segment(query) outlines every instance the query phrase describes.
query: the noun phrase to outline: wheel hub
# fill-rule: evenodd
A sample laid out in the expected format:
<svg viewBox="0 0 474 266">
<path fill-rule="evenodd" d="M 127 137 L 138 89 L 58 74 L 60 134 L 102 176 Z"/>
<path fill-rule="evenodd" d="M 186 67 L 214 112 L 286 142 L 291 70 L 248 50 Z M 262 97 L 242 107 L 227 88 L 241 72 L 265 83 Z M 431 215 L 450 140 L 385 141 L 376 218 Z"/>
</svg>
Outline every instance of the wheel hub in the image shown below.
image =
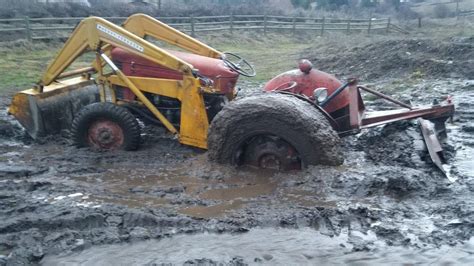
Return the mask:
<svg viewBox="0 0 474 266">
<path fill-rule="evenodd" d="M 99 141 L 102 143 L 111 143 L 109 142 L 113 141 L 112 132 L 109 131 L 111 130 L 102 130 L 99 134 Z"/>
<path fill-rule="evenodd" d="M 102 149 L 112 150 L 120 148 L 123 144 L 124 140 L 124 137 L 122 129 L 117 123 L 111 121 L 105 120 L 100 120 L 91 124 L 88 131 L 88 141 L 91 147 Z"/>
<path fill-rule="evenodd" d="M 259 161 L 259 165 L 261 168 L 268 169 L 272 169 L 279 170 L 281 167 L 281 162 L 279 158 L 276 155 L 272 154 L 266 154 L 262 156 L 261 156 Z"/>
<path fill-rule="evenodd" d="M 246 146 L 243 154 L 242 163 L 248 165 L 260 168 L 279 170 L 297 170 L 301 169 L 301 162 L 295 149 L 285 141 L 275 136 L 256 136 Z"/>
</svg>

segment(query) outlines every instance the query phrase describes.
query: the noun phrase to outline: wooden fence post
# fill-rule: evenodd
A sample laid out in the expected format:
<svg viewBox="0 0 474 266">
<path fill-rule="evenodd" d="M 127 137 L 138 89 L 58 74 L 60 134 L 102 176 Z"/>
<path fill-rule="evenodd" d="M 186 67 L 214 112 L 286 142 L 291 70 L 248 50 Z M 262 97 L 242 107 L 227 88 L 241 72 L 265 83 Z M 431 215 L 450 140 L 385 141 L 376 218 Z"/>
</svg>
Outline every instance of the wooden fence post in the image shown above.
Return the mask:
<svg viewBox="0 0 474 266">
<path fill-rule="evenodd" d="M 459 20 L 460 9 L 459 8 L 459 0 L 456 0 L 456 19 Z"/>
<path fill-rule="evenodd" d="M 230 33 L 233 34 L 234 22 L 234 17 L 232 13 L 229 18 L 230 22 Z"/>
<path fill-rule="evenodd" d="M 349 19 L 347 23 L 347 28 L 346 31 L 347 29 L 347 34 L 350 34 L 351 20 Z"/>
<path fill-rule="evenodd" d="M 195 28 L 194 17 L 195 16 L 191 15 L 191 36 L 194 37 L 195 37 Z"/>
<path fill-rule="evenodd" d="M 369 23 L 368 26 L 368 34 L 369 36 L 371 32 L 372 20 L 370 17 L 368 23 Z"/>
<path fill-rule="evenodd" d="M 293 30 L 292 28 L 293 32 L 293 35 L 296 35 L 296 14 L 293 18 L 293 22 L 292 20 L 293 24 Z"/>
<path fill-rule="evenodd" d="M 321 31 L 320 36 L 323 36 L 324 35 L 325 25 L 325 18 L 324 16 L 322 20 Z"/>
<path fill-rule="evenodd" d="M 265 13 L 264 18 L 264 34 L 266 37 L 267 33 L 267 16 Z"/>
<path fill-rule="evenodd" d="M 388 18 L 386 32 L 389 33 L 391 22 L 391 18 Z"/>
<path fill-rule="evenodd" d="M 29 17 L 26 16 L 25 19 L 25 28 L 26 36 L 27 40 L 31 42 L 32 40 L 32 34 L 31 30 Z"/>
</svg>

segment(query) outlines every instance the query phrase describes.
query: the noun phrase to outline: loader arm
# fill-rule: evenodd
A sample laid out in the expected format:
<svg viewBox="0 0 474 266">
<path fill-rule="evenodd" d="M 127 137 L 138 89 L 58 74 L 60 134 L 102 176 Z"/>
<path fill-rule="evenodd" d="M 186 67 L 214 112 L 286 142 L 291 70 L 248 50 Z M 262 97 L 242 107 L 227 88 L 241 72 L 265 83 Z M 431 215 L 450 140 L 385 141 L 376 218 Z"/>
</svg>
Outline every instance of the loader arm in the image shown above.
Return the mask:
<svg viewBox="0 0 474 266">
<path fill-rule="evenodd" d="M 104 19 L 96 17 L 90 17 L 83 20 L 76 28 L 64 46 L 55 58 L 49 65 L 40 82 L 39 83 L 40 87 L 47 86 L 53 82 L 81 55 L 87 51 L 99 51 L 105 46 L 119 47 L 132 53 L 173 70 L 179 71 L 185 75 L 193 76 L 193 66 L 138 36 Z M 98 65 L 95 65 L 97 71 Z"/>
<path fill-rule="evenodd" d="M 124 22 L 123 27 L 130 32 L 142 38 L 149 36 L 168 43 L 169 44 L 174 45 L 191 52 L 197 54 L 208 57 L 220 59 L 222 55 L 222 53 L 195 39 L 161 22 L 156 19 L 144 14 L 136 14 L 131 16 Z"/>
</svg>

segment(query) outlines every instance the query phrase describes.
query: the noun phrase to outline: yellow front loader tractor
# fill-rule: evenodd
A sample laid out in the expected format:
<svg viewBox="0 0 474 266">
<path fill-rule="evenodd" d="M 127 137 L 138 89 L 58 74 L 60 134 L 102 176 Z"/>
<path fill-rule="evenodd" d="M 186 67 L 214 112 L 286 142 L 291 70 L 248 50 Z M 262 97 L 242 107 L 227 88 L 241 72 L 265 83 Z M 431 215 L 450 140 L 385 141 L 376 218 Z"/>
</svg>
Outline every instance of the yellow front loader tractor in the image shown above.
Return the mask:
<svg viewBox="0 0 474 266">
<path fill-rule="evenodd" d="M 146 15 L 139 14 L 129 17 L 121 28 L 101 18 L 91 17 L 84 20 L 79 24 L 55 59 L 51 62 L 42 78 L 34 88 L 23 91 L 15 95 L 9 110 L 20 122 L 34 138 L 56 133 L 64 129 L 70 129 L 73 140 L 79 146 L 90 146 L 102 149 L 120 149 L 132 150 L 138 147 L 140 135 L 139 126 L 135 118 L 139 114 L 143 117 L 160 124 L 179 137 L 179 141 L 184 144 L 206 149 L 209 122 L 225 102 L 234 98 L 234 89 L 239 75 L 255 76 L 255 70 L 244 60 L 235 55 L 222 53 Z M 91 67 L 69 71 L 65 71 L 84 52 L 94 52 L 96 57 Z M 184 52 L 163 49 L 144 39 L 149 36 L 188 51 Z"/>
</svg>

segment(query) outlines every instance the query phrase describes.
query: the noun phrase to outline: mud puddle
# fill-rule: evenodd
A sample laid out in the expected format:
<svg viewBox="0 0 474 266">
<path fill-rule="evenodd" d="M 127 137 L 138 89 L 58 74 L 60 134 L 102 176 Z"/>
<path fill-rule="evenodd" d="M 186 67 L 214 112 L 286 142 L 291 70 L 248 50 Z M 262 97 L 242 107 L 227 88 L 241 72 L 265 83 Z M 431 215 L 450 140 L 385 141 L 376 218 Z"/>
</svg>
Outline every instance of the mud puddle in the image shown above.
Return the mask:
<svg viewBox="0 0 474 266">
<path fill-rule="evenodd" d="M 439 248 L 418 249 L 416 250 L 399 247 L 391 247 L 379 240 L 374 232 L 370 231 L 364 234 L 359 232 L 343 233 L 335 237 L 326 236 L 311 228 L 289 229 L 257 228 L 241 234 L 212 234 L 206 233 L 186 236 L 181 235 L 163 239 L 123 245 L 112 245 L 97 247 L 78 253 L 59 256 L 47 256 L 40 263 L 44 265 L 161 265 L 165 264 L 180 265 L 191 265 L 195 264 L 208 265 L 228 264 L 233 265 L 255 264 L 270 265 L 348 265 L 379 265 L 383 264 L 398 265 L 432 264 L 443 265 L 470 265 L 474 259 L 474 237 L 461 246 L 443 246 Z M 372 251 L 362 250 L 355 253 L 353 242 L 367 241 L 372 247 Z"/>
<path fill-rule="evenodd" d="M 249 204 L 257 204 L 261 200 L 267 200 L 277 194 L 281 195 L 277 203 L 290 202 L 307 206 L 335 206 L 335 202 L 311 199 L 318 192 L 305 189 L 295 189 L 289 188 L 279 189 L 287 180 L 285 176 L 274 171 L 249 168 L 242 168 L 236 169 L 218 165 L 209 164 L 205 155 L 199 155 L 189 160 L 190 166 L 184 168 L 164 169 L 155 174 L 151 174 L 146 170 L 134 170 L 114 169 L 108 170 L 99 177 L 95 175 L 88 175 L 72 176 L 70 180 L 77 183 L 81 186 L 93 186 L 98 193 L 90 193 L 85 196 L 75 198 L 80 206 L 100 206 L 106 204 L 116 204 L 125 206 L 129 208 L 166 208 L 196 218 L 206 218 L 221 217 L 244 208 Z"/>
</svg>

